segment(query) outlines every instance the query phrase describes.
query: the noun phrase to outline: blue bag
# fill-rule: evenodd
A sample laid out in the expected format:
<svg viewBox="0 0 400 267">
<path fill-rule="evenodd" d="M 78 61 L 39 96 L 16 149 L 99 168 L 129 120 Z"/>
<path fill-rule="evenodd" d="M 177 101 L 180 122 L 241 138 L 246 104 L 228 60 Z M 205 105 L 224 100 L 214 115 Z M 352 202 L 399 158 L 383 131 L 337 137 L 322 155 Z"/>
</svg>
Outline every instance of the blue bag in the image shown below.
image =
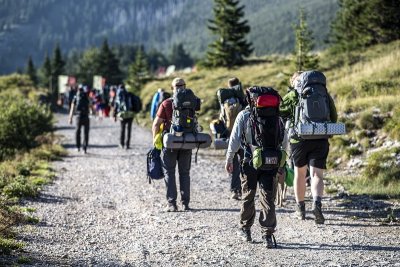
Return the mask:
<svg viewBox="0 0 400 267">
<path fill-rule="evenodd" d="M 155 180 L 163 179 L 164 175 L 162 167 L 161 154 L 161 150 L 159 150 L 153 147 L 154 148 L 151 148 L 147 154 L 147 175 L 150 185 L 152 179 Z"/>
</svg>

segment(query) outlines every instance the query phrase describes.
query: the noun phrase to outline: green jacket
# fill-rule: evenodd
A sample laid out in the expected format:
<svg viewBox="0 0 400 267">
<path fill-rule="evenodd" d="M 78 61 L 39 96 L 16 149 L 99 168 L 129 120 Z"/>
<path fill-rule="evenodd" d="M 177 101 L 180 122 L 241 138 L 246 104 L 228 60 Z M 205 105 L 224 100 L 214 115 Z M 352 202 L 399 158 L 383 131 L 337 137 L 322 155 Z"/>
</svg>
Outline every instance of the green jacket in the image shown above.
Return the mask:
<svg viewBox="0 0 400 267">
<path fill-rule="evenodd" d="M 291 126 L 289 127 L 294 127 L 295 108 L 298 104 L 298 94 L 296 90 L 292 90 L 286 94 L 283 98 L 283 101 L 281 102 L 279 110 L 280 110 L 280 115 L 281 115 L 283 119 L 287 120 L 288 118 L 291 122 Z M 328 92 L 329 99 L 330 113 L 330 117 L 332 122 L 336 123 L 338 118 L 337 113 L 337 111 L 333 100 L 329 93 Z M 293 143 L 294 139 L 291 139 L 292 144 Z"/>
</svg>

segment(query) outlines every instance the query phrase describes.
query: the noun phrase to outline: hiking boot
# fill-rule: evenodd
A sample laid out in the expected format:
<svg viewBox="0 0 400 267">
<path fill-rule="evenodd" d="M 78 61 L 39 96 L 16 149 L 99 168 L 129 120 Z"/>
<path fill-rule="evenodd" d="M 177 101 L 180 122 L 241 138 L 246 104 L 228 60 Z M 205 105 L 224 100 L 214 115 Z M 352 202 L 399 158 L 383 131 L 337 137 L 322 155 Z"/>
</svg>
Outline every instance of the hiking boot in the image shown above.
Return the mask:
<svg viewBox="0 0 400 267">
<path fill-rule="evenodd" d="M 242 239 L 244 241 L 248 242 L 252 242 L 251 232 L 250 229 L 240 228 L 238 232 L 238 234 Z"/>
<path fill-rule="evenodd" d="M 317 201 L 313 203 L 313 206 L 312 211 L 315 217 L 315 223 L 318 224 L 324 224 L 325 219 L 322 213 L 322 205 L 320 201 Z"/>
<path fill-rule="evenodd" d="M 182 206 L 182 210 L 185 211 L 190 211 L 191 209 L 189 206 L 189 204 L 183 204 Z"/>
<path fill-rule="evenodd" d="M 302 204 L 296 203 L 296 209 L 295 214 L 296 212 L 296 217 L 301 220 L 305 220 L 305 205 L 303 202 Z"/>
<path fill-rule="evenodd" d="M 242 199 L 241 198 L 241 193 L 237 191 L 233 191 L 231 195 L 231 199 L 238 200 Z"/>
<path fill-rule="evenodd" d="M 268 235 L 263 235 L 262 238 L 263 242 L 265 243 L 266 247 L 270 249 L 271 248 L 276 248 L 277 246 L 275 238 L 273 234 L 266 234 Z"/>
<path fill-rule="evenodd" d="M 176 204 L 170 203 L 169 203 L 166 210 L 168 212 L 176 212 L 178 211 L 177 206 Z"/>
</svg>

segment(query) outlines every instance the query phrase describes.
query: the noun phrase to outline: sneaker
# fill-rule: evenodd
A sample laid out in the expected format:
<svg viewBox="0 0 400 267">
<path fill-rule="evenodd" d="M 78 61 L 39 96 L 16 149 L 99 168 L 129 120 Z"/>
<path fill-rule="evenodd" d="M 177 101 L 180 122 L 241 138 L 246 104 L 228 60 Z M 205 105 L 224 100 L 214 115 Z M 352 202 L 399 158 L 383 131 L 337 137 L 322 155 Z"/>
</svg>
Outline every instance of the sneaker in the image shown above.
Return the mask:
<svg viewBox="0 0 400 267">
<path fill-rule="evenodd" d="M 318 224 L 324 224 L 325 219 L 322 213 L 322 205 L 320 201 L 317 201 L 313 203 L 313 207 L 312 211 L 315 217 L 315 223 Z"/>
<path fill-rule="evenodd" d="M 238 200 L 242 199 L 241 198 L 241 193 L 236 191 L 233 191 L 231 195 L 231 199 Z"/>
<path fill-rule="evenodd" d="M 277 248 L 277 246 L 275 238 L 273 234 L 266 234 L 268 235 L 263 235 L 262 238 L 263 242 L 265 243 L 266 247 L 270 249 L 271 248 Z"/>
<path fill-rule="evenodd" d="M 119 148 L 122 149 L 124 149 L 124 145 L 120 144 L 119 143 Z"/>
<path fill-rule="evenodd" d="M 125 148 L 125 150 L 129 150 L 130 148 L 131 147 L 127 145 Z"/>
<path fill-rule="evenodd" d="M 296 209 L 295 214 L 296 212 L 296 217 L 301 220 L 305 220 L 305 204 L 300 204 L 296 203 Z"/>
<path fill-rule="evenodd" d="M 182 210 L 185 211 L 190 211 L 191 209 L 188 204 L 183 204 L 182 206 Z"/>
<path fill-rule="evenodd" d="M 240 228 L 238 232 L 238 234 L 243 240 L 244 241 L 248 242 L 252 242 L 251 232 L 250 229 Z"/>
<path fill-rule="evenodd" d="M 85 155 L 87 152 L 87 147 L 83 147 L 83 151 Z"/>
<path fill-rule="evenodd" d="M 171 204 L 168 204 L 166 211 L 169 212 L 177 212 L 178 209 L 177 208 L 176 204 L 169 203 Z"/>
</svg>

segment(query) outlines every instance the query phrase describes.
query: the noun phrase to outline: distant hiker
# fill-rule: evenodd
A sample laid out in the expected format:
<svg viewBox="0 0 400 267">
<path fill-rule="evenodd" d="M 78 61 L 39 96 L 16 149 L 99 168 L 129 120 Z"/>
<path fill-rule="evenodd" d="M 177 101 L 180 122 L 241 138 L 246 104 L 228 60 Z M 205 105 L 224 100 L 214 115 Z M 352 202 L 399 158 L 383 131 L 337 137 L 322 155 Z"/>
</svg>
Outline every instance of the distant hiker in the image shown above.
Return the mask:
<svg viewBox="0 0 400 267">
<path fill-rule="evenodd" d="M 227 137 L 228 139 L 231 132 L 236 118 L 240 111 L 244 109 L 245 106 L 244 103 L 245 102 L 243 90 L 240 82 L 238 78 L 234 77 L 228 80 L 228 89 L 219 89 L 218 96 L 220 103 L 220 120 L 224 123 L 227 130 Z M 231 194 L 231 198 L 239 201 L 242 195 L 241 188 L 240 174 L 241 172 L 240 160 L 244 158 L 243 157 L 244 153 L 242 149 L 239 149 L 237 153 L 234 155 L 233 162 L 233 172 L 228 174 L 231 182 L 230 186 Z M 230 95 L 229 92 L 233 92 Z"/>
<path fill-rule="evenodd" d="M 174 212 L 178 210 L 177 205 L 177 190 L 175 173 L 176 165 L 178 164 L 180 191 L 182 206 L 184 211 L 190 210 L 189 206 L 190 200 L 190 174 L 192 150 L 190 149 L 169 149 L 163 148 L 161 158 L 162 158 L 163 168 L 165 176 L 165 181 L 167 189 L 166 195 L 168 203 L 167 210 L 169 212 Z M 174 105 L 179 103 L 179 96 L 182 94 L 191 95 L 193 100 L 199 100 L 192 92 L 190 89 L 186 89 L 186 85 L 184 80 L 180 78 L 175 78 L 172 82 L 171 86 L 173 91 L 173 98 L 166 99 L 161 104 L 157 112 L 152 128 L 153 136 L 153 141 L 160 130 L 160 126 L 163 125 L 164 132 L 170 132 L 172 120 L 180 120 L 179 115 L 180 111 L 174 109 Z M 183 129 L 176 128 L 172 130 L 179 132 Z M 194 103 L 184 103 L 190 106 Z M 189 117 L 184 120 L 189 122 Z"/>
<path fill-rule="evenodd" d="M 76 142 L 77 150 L 80 151 L 81 145 L 81 128 L 84 127 L 84 133 L 83 150 L 85 154 L 87 151 L 89 139 L 89 129 L 90 125 L 89 116 L 91 108 L 90 101 L 88 95 L 84 91 L 84 87 L 81 85 L 79 85 L 77 94 L 75 96 L 72 101 L 69 116 L 69 124 L 72 124 L 72 120 L 74 113 L 76 116 Z"/>
<path fill-rule="evenodd" d="M 277 225 L 275 209 L 275 184 L 274 180 L 278 170 L 284 161 L 281 146 L 283 139 L 284 131 L 284 127 L 279 115 L 279 110 L 280 96 L 274 89 L 267 87 L 262 87 L 254 86 L 246 90 L 246 98 L 248 105 L 245 109 L 238 114 L 230 136 L 226 159 L 225 169 L 228 173 L 232 173 L 234 168 L 233 158 L 241 146 L 244 150 L 244 157 L 242 165 L 243 174 L 241 183 L 242 187 L 242 198 L 240 214 L 240 225 L 239 234 L 246 242 L 252 242 L 251 232 L 251 228 L 254 222 L 256 214 L 255 203 L 255 197 L 258 183 L 259 187 L 259 195 L 261 206 L 259 221 L 261 226 L 262 238 L 268 248 L 276 247 L 276 242 L 273 234 Z"/>
<path fill-rule="evenodd" d="M 292 158 L 294 162 L 294 190 L 296 201 L 296 217 L 305 221 L 306 215 L 304 198 L 306 189 L 306 177 L 308 165 L 310 167 L 311 181 L 311 191 L 313 199 L 312 211 L 315 217 L 315 224 L 323 224 L 325 220 L 322 211 L 322 206 L 321 202 L 324 190 L 323 177 L 323 170 L 326 169 L 326 162 L 329 150 L 329 144 L 328 139 L 329 135 L 312 137 L 316 139 L 305 139 L 299 135 L 299 129 L 296 125 L 300 118 L 305 118 L 311 122 L 316 118 L 321 123 L 337 121 L 337 114 L 335 105 L 332 98 L 327 91 L 326 86 L 326 78 L 321 72 L 315 71 L 309 71 L 301 73 L 294 73 L 291 84 L 294 88 L 284 96 L 280 108 L 280 112 L 283 117 L 291 121 L 290 147 Z"/>
<path fill-rule="evenodd" d="M 134 115 L 134 108 L 133 97 L 132 93 L 128 92 L 122 83 L 118 88 L 115 98 L 114 107 L 114 121 L 117 121 L 117 117 L 119 119 L 121 124 L 120 137 L 119 147 L 123 149 L 129 149 L 130 147 L 131 132 Z M 127 132 L 126 137 L 125 134 L 126 130 Z"/>
<path fill-rule="evenodd" d="M 170 97 L 170 94 L 165 92 L 166 91 L 162 88 L 159 88 L 155 94 L 154 95 L 152 99 L 150 114 L 152 121 L 156 117 L 157 111 L 162 102 L 166 99 Z"/>
</svg>

